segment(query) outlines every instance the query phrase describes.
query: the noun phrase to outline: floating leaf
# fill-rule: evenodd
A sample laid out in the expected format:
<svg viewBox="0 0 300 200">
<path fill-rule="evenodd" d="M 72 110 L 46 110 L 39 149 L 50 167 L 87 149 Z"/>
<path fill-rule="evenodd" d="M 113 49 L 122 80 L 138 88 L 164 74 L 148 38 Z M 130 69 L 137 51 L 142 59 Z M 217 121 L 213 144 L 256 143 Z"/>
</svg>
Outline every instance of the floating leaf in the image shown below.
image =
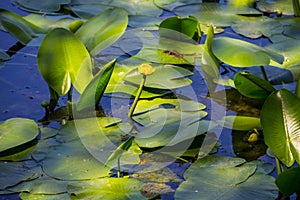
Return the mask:
<svg viewBox="0 0 300 200">
<path fill-rule="evenodd" d="M 218 199 L 220 198 L 225 200 L 234 199 L 274 199 L 277 195 L 277 188 L 274 182 L 274 178 L 263 174 L 254 174 L 256 169 L 256 165 L 252 163 L 244 163 L 243 159 L 237 158 L 232 158 L 217 156 L 209 156 L 198 160 L 189 167 L 184 174 L 185 181 L 180 185 L 175 194 L 175 199 Z"/>
<path fill-rule="evenodd" d="M 125 10 L 120 8 L 116 8 L 112 9 L 109 9 L 91 18 L 76 31 L 76 35 L 85 45 L 88 50 L 92 56 L 96 56 L 98 53 L 112 44 L 123 34 L 127 26 L 128 22 L 128 18 L 127 14 Z"/>
<path fill-rule="evenodd" d="M 8 187 L 13 186 L 23 181 L 32 180 L 38 177 L 38 176 L 35 171 L 29 169 L 29 167 L 26 167 L 24 163 L 20 162 L 5 162 L 1 161 L 0 164 L 0 189 L 2 190 Z"/>
<path fill-rule="evenodd" d="M 12 3 L 23 9 L 27 11 L 38 12 L 52 12 L 59 11 L 60 8 L 62 4 L 67 4 L 71 2 L 71 0 L 60 0 L 44 1 L 42 2 L 38 0 L 13 0 Z"/>
<path fill-rule="evenodd" d="M 0 63 L 2 61 L 6 61 L 10 59 L 10 56 L 4 52 L 5 51 L 0 50 Z"/>
<path fill-rule="evenodd" d="M 129 17 L 129 21 L 128 25 L 131 27 L 139 28 L 143 28 L 145 30 L 157 30 L 158 28 L 157 26 L 161 23 L 162 19 L 158 17 L 153 16 L 141 15 L 130 15 Z"/>
<path fill-rule="evenodd" d="M 80 97 L 76 107 L 78 111 L 82 110 L 89 107 L 96 106 L 97 108 L 98 103 L 99 103 L 102 96 L 103 96 L 104 92 L 112 74 L 116 60 L 112 60 L 112 61 L 106 64 L 95 76 L 87 86 Z"/>
<path fill-rule="evenodd" d="M 224 116 L 223 119 L 222 124 L 223 122 L 224 127 L 235 130 L 244 131 L 249 131 L 254 129 L 255 128 L 260 128 L 261 126 L 260 122 L 260 118 L 255 117 L 243 116 Z"/>
<path fill-rule="evenodd" d="M 11 155 L 17 153 L 18 153 L 31 147 L 37 143 L 37 137 L 39 136 L 39 132 L 37 124 L 32 120 L 24 118 L 12 118 L 5 121 L 0 124 L 0 142 L 1 140 L 0 155 L 1 157 Z"/>
<path fill-rule="evenodd" d="M 282 56 L 275 52 L 267 49 L 263 49 L 263 48 L 251 43 L 242 40 L 226 37 L 220 37 L 213 40 L 212 49 L 216 57 L 225 63 L 237 67 L 243 67 L 260 66 L 264 66 L 269 65 L 271 58 L 279 62 L 283 61 L 283 56 Z"/>
<path fill-rule="evenodd" d="M 94 3 L 88 4 L 88 2 L 82 2 L 85 4 L 78 4 L 73 2 L 73 0 L 72 1 L 72 5 L 70 5 L 71 10 L 79 17 L 85 19 L 89 19 L 105 11 L 105 10 L 113 8 L 112 6 L 105 4 L 99 4 L 99 1 Z M 102 0 L 101 2 L 103 3 Z"/>
<path fill-rule="evenodd" d="M 242 72 L 240 73 L 236 73 L 234 77 L 234 80 L 235 88 L 243 95 L 250 98 L 261 99 L 266 99 L 271 93 L 275 91 L 275 88 L 268 82 L 255 75 L 246 72 Z"/>
<path fill-rule="evenodd" d="M 291 15 L 294 13 L 293 10 L 292 0 L 260 0 L 257 4 L 258 9 L 262 11 L 262 12 L 271 13 L 275 13 L 287 15 Z"/>
<path fill-rule="evenodd" d="M 272 94 L 266 99 L 261 112 L 261 122 L 264 134 L 264 138 L 265 142 L 268 146 L 274 153 L 279 160 L 289 167 L 293 165 L 294 162 L 300 163 L 300 113 L 299 109 L 294 109 L 300 106 L 300 100 L 294 94 L 289 91 L 285 89 L 281 89 Z"/>
<path fill-rule="evenodd" d="M 19 195 L 22 200 L 52 200 L 62 199 L 67 200 L 71 200 L 71 199 L 67 193 L 51 195 L 43 194 L 33 194 L 25 192 L 21 192 L 23 193 L 19 193 L 21 194 Z"/>
<path fill-rule="evenodd" d="M 230 27 L 233 29 L 234 33 L 235 32 L 242 35 L 252 39 L 256 39 L 260 37 L 264 36 L 268 37 L 273 35 L 280 34 L 283 32 L 283 27 L 281 23 L 271 18 L 265 17 L 246 17 L 239 21 L 238 21 Z"/>
<path fill-rule="evenodd" d="M 166 10 L 171 11 L 175 8 L 179 6 L 190 4 L 198 3 L 202 1 L 196 0 L 154 0 L 155 5 L 156 5 L 161 8 Z"/>
<path fill-rule="evenodd" d="M 238 15 L 261 15 L 261 13 L 256 10 L 251 8 L 243 9 L 236 8 L 232 6 L 224 5 L 226 4 L 215 3 L 209 2 L 211 3 L 200 3 L 180 6 L 175 8 L 173 12 L 179 16 L 184 16 L 188 15 L 193 16 L 197 18 L 201 24 L 210 24 L 216 26 L 223 26 L 221 27 L 229 26 L 233 23 L 240 20 L 240 16 Z M 221 18 L 219 17 L 222 16 Z"/>
<path fill-rule="evenodd" d="M 143 183 L 135 179 L 123 178 L 106 178 L 104 179 L 100 179 L 88 181 L 74 182 L 69 184 L 68 189 L 69 194 L 71 195 L 72 199 L 91 199 L 89 198 L 98 199 L 113 200 L 136 199 L 146 199 L 140 192 Z"/>
<path fill-rule="evenodd" d="M 116 0 L 112 0 L 110 4 L 108 5 L 110 5 L 122 8 L 126 10 L 129 15 L 142 15 L 155 16 L 159 16 L 162 14 L 162 10 L 156 6 L 155 5 L 153 2 L 153 0 L 145 0 L 141 1 L 131 0 L 121 0 L 123 1 Z"/>
<path fill-rule="evenodd" d="M 92 65 L 90 57 L 88 52 L 82 42 L 73 34 L 65 29 L 57 28 L 49 32 L 43 40 L 38 52 L 38 57 L 37 59 L 38 67 L 43 77 L 50 87 L 56 91 L 60 95 L 65 95 L 70 89 L 72 84 L 81 94 L 85 88 L 92 78 Z"/>
<path fill-rule="evenodd" d="M 151 124 L 148 125 L 139 132 L 136 136 L 135 140 L 139 146 L 147 148 L 161 147 L 166 146 L 172 146 L 177 144 L 181 142 L 195 137 L 196 136 L 203 134 L 216 126 L 213 122 L 204 120 L 198 121 L 207 114 L 201 110 L 198 114 L 198 119 L 194 113 L 194 117 L 190 116 L 189 118 L 187 113 L 185 116 L 179 112 L 177 114 L 177 120 L 175 117 L 172 119 L 166 119 L 169 121 L 165 121 L 164 117 L 167 117 L 163 115 L 161 120 L 155 123 L 156 120 L 149 112 L 150 120 L 153 120 Z"/>
<path fill-rule="evenodd" d="M 191 80 L 187 78 L 184 77 L 188 76 L 192 76 L 190 75 L 194 74 L 186 69 L 172 65 L 153 65 L 156 71 L 152 75 L 147 77 L 145 85 L 145 87 L 148 87 L 162 89 L 172 89 L 181 87 L 189 85 L 191 82 Z M 124 79 L 126 81 L 130 82 L 134 84 L 139 85 L 142 76 L 138 71 L 137 69 L 134 69 L 128 73 Z M 165 80 L 162 83 L 161 80 Z"/>
</svg>

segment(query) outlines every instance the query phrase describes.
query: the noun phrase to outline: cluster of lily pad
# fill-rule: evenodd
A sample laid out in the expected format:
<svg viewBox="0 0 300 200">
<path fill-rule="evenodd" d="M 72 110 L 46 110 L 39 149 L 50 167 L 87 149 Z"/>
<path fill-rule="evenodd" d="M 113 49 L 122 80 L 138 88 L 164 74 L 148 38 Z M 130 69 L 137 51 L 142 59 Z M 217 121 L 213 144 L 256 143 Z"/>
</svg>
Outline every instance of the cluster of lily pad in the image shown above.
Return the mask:
<svg viewBox="0 0 300 200">
<path fill-rule="evenodd" d="M 290 167 L 300 162 L 300 114 L 294 107 L 299 104 L 299 90 L 295 94 L 285 89 L 276 90 L 269 82 L 249 73 L 237 73 L 227 81 L 227 86 L 236 88 L 243 96 L 265 100 L 260 116 L 229 116 L 216 120 L 207 119 L 206 105 L 198 102 L 190 78 L 201 67 L 211 99 L 215 98 L 214 94 L 221 82 L 225 82 L 219 66 L 239 68 L 271 66 L 289 70 L 293 81 L 298 80 L 300 59 L 298 18 L 292 16 L 294 9 L 291 1 L 279 1 L 275 4 L 261 0 L 256 3 L 256 7 L 238 7 L 228 4 L 182 0 L 108 1 L 80 0 L 33 1 L 13 0 L 13 4 L 32 13 L 24 17 L 0 8 L 0 26 L 24 45 L 38 46 L 37 67 L 49 87 L 50 100 L 44 104 L 46 112 L 41 125 L 29 119 L 19 118 L 9 119 L 0 124 L 1 147 L 0 152 L 0 194 L 20 193 L 20 199 L 101 199 L 148 199 L 166 193 L 175 193 L 174 199 L 254 199 L 276 199 L 278 188 L 286 197 L 299 190 L 299 182 L 292 188 L 287 187 L 299 173 L 298 167 L 283 172 L 285 166 Z M 209 155 L 217 144 L 217 136 L 213 131 L 218 127 L 227 127 L 237 130 L 247 131 L 262 129 L 266 143 L 276 158 L 279 175 L 276 180 L 268 175 L 273 169 L 272 165 L 261 161 L 247 162 L 243 159 Z M 131 109 L 122 119 L 112 116 L 108 117 L 98 115 L 101 108 L 100 100 L 104 95 L 113 98 L 134 98 Z M 60 130 L 46 126 L 55 112 L 58 99 L 66 94 L 68 98 L 66 105 L 68 118 L 60 119 L 62 123 Z M 236 38 L 215 35 L 229 29 L 250 39 L 266 37 L 273 43 L 265 47 Z M 169 171 L 166 166 L 178 159 L 184 159 L 195 160 L 185 172 L 182 179 Z M 175 192 L 166 182 L 182 182 Z M 0 51 L 1 61 L 10 60 L 10 55 Z M 258 132 L 253 132 L 248 142 L 256 142 Z M 166 181 L 157 179 L 159 173 L 168 174 Z M 160 17 L 164 10 L 178 16 Z M 265 13 L 286 16 L 269 18 Z M 154 172 L 152 180 L 147 179 L 148 172 Z M 150 160 L 144 155 L 151 155 L 159 161 Z M 78 100 L 73 98 L 73 90 L 79 94 Z M 179 94 L 185 89 L 189 94 Z M 142 68 L 150 65 L 150 69 Z"/>
</svg>

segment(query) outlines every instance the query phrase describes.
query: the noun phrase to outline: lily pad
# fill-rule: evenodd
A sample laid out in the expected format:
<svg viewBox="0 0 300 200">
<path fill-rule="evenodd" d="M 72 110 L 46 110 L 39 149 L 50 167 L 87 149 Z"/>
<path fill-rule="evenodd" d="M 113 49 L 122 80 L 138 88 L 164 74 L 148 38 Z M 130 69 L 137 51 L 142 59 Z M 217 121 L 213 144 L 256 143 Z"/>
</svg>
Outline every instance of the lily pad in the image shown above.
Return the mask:
<svg viewBox="0 0 300 200">
<path fill-rule="evenodd" d="M 282 24 L 275 20 L 271 18 L 265 17 L 245 17 L 240 21 L 236 22 L 235 24 L 231 25 L 231 28 L 237 33 L 252 39 L 256 39 L 261 37 L 264 36 L 268 37 L 273 35 L 280 34 L 283 32 L 283 28 Z"/>
<path fill-rule="evenodd" d="M 256 10 L 251 8 L 243 9 L 235 8 L 235 7 L 223 4 L 215 3 L 199 3 L 195 4 L 191 4 L 177 7 L 173 10 L 178 16 L 187 16 L 187 12 L 189 16 L 193 16 L 197 18 L 201 24 L 211 24 L 215 26 L 219 26 L 224 27 L 229 26 L 235 22 L 240 20 L 239 14 L 240 15 L 261 15 L 261 13 Z"/>
<path fill-rule="evenodd" d="M 184 174 L 185 181 L 180 185 L 175 194 L 175 198 L 181 199 L 185 198 L 190 199 L 216 199 L 220 198 L 225 200 L 234 199 L 274 199 L 277 195 L 277 188 L 274 182 L 274 178 L 270 176 L 262 174 L 254 174 L 257 166 L 253 163 L 247 163 L 239 158 L 232 158 L 217 156 L 209 156 L 198 160 L 190 166 L 190 167 Z"/>
<path fill-rule="evenodd" d="M 294 13 L 293 8 L 292 0 L 260 0 L 257 4 L 258 9 L 262 11 L 262 12 L 271 13 L 275 13 L 287 15 L 291 15 Z"/>
<path fill-rule="evenodd" d="M 118 7 L 125 9 L 128 13 L 130 15 L 142 15 L 155 16 L 159 16 L 164 12 L 153 3 L 153 0 L 144 0 L 140 1 L 130 0 L 121 0 L 123 1 L 116 0 L 112 0 L 112 1 L 109 5 L 115 6 Z"/>
<path fill-rule="evenodd" d="M 91 199 L 89 198 L 98 199 L 114 200 L 135 199 L 146 199 L 140 192 L 143 183 L 135 179 L 125 178 L 106 178 L 104 179 L 98 179 L 89 181 L 73 182 L 68 185 L 68 191 L 72 199 Z"/>
<path fill-rule="evenodd" d="M 12 0 L 12 3 L 23 9 L 27 11 L 36 12 L 55 12 L 60 10 L 61 5 L 70 3 L 72 1 L 70 0 L 62 0 L 44 1 L 42 2 L 38 0 Z"/>
<path fill-rule="evenodd" d="M 2 190 L 8 187 L 13 186 L 19 183 L 24 181 L 36 179 L 38 176 L 38 175 L 34 170 L 30 170 L 30 168 L 26 166 L 23 162 L 5 162 L 1 161 L 0 164 L 0 189 Z"/>
<path fill-rule="evenodd" d="M 5 121 L 0 124 L 0 142 L 1 140 L 0 155 L 1 157 L 11 155 L 17 153 L 18 153 L 31 147 L 37 143 L 38 142 L 39 130 L 37 124 L 32 120 L 24 118 L 12 118 Z"/>
<path fill-rule="evenodd" d="M 0 50 L 0 62 L 9 60 L 10 58 L 10 56 L 4 52 L 5 51 Z"/>
<path fill-rule="evenodd" d="M 19 193 L 21 194 L 19 195 L 22 200 L 33 200 L 31 199 L 38 200 L 56 200 L 58 199 L 71 200 L 71 199 L 67 193 L 51 195 L 43 194 L 33 194 L 25 192 L 21 192 L 23 193 Z"/>
<path fill-rule="evenodd" d="M 130 15 L 129 17 L 129 21 L 128 25 L 131 27 L 138 28 L 143 28 L 143 30 L 156 30 L 158 29 L 158 25 L 161 23 L 162 19 L 158 17 L 154 16 L 140 15 Z"/>
<path fill-rule="evenodd" d="M 251 43 L 242 40 L 226 37 L 220 37 L 213 40 L 212 49 L 216 57 L 225 63 L 237 67 L 242 67 L 261 66 L 265 66 L 269 65 L 271 59 L 272 59 L 280 63 L 283 62 L 283 56 L 276 52 L 268 49 L 264 49 L 261 47 Z"/>
<path fill-rule="evenodd" d="M 172 89 L 182 87 L 191 84 L 191 80 L 185 77 L 193 75 L 193 73 L 186 69 L 172 65 L 153 65 L 156 71 L 152 74 L 149 76 L 147 76 L 145 87 L 155 88 L 162 89 Z M 142 76 L 138 71 L 137 69 L 134 69 L 128 73 L 127 74 L 124 79 L 124 80 L 134 84 L 138 86 L 142 78 Z M 165 80 L 162 83 L 161 80 Z"/>
<path fill-rule="evenodd" d="M 266 47 L 268 49 L 278 52 L 280 52 L 285 58 L 282 64 L 277 63 L 273 62 L 270 64 L 276 67 L 284 68 L 290 70 L 292 73 L 295 81 L 296 80 L 297 80 L 300 73 L 300 61 L 299 63 L 300 57 L 300 40 L 292 39 L 288 39 L 283 41 L 272 44 Z"/>
<path fill-rule="evenodd" d="M 199 0 L 178 0 L 180 1 L 176 0 L 154 0 L 155 5 L 156 5 L 161 8 L 168 11 L 172 11 L 175 8 L 179 6 L 187 5 L 188 4 L 199 3 Z"/>
<path fill-rule="evenodd" d="M 106 4 L 99 4 L 99 2 L 95 3 L 87 4 L 77 4 L 72 1 L 72 3 L 70 6 L 71 10 L 79 17 L 85 19 L 89 19 L 105 11 L 105 10 L 113 8 L 114 7 Z"/>
</svg>

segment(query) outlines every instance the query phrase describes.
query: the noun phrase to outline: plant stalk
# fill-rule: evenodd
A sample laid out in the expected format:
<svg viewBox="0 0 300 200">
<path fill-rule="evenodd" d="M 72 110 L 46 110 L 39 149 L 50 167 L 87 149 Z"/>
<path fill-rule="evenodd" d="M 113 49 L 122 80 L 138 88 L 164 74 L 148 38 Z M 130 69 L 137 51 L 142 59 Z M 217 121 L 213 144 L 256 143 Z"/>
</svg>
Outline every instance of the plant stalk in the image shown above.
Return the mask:
<svg viewBox="0 0 300 200">
<path fill-rule="evenodd" d="M 264 80 L 268 81 L 267 73 L 266 72 L 264 66 L 260 66 L 260 68 L 262 72 L 264 79 Z"/>
<path fill-rule="evenodd" d="M 299 98 L 300 98 L 300 77 L 299 75 L 298 79 L 295 91 L 295 95 Z"/>
<path fill-rule="evenodd" d="M 120 178 L 121 177 L 121 173 L 120 160 L 120 156 L 117 160 L 117 166 L 118 170 L 117 173 L 117 177 Z"/>
<path fill-rule="evenodd" d="M 293 8 L 294 12 L 294 16 L 296 17 L 300 17 L 300 4 L 299 0 L 292 0 Z"/>
<path fill-rule="evenodd" d="M 68 92 L 68 98 L 67 103 L 68 101 L 67 105 L 68 103 L 68 115 L 70 121 L 71 119 L 72 121 L 73 117 L 72 105 L 73 107 L 72 103 L 73 105 L 72 100 L 72 90 L 73 92 L 72 88 L 72 86 Z"/>
<path fill-rule="evenodd" d="M 135 109 L 137 105 L 139 99 L 141 95 L 143 87 L 146 81 L 146 75 L 143 75 L 143 76 L 140 83 L 137 93 L 136 93 L 134 101 L 130 109 L 128 114 L 128 118 L 130 122 L 131 125 L 133 125 L 133 123 L 132 116 Z"/>
</svg>

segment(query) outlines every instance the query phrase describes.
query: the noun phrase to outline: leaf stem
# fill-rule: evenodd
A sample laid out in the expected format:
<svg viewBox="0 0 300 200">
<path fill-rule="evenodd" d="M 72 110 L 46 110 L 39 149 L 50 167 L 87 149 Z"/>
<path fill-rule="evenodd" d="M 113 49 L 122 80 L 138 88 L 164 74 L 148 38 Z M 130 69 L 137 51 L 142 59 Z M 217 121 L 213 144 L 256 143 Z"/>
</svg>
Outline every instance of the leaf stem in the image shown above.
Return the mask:
<svg viewBox="0 0 300 200">
<path fill-rule="evenodd" d="M 69 120 L 72 120 L 73 118 L 72 105 L 73 107 L 72 103 L 73 105 L 72 100 L 72 90 L 73 92 L 72 88 L 72 86 L 68 92 L 68 98 L 67 102 L 68 106 L 68 112 Z"/>
<path fill-rule="evenodd" d="M 296 17 L 300 17 L 300 5 L 299 0 L 292 0 L 293 8 L 294 12 L 294 16 Z"/>
<path fill-rule="evenodd" d="M 132 116 L 135 109 L 137 105 L 139 99 L 142 92 L 143 87 L 146 81 L 146 75 L 141 75 L 143 76 L 140 83 L 137 93 L 136 93 L 134 101 L 130 109 L 128 114 L 128 118 L 130 122 L 131 125 L 133 125 L 133 123 Z"/>
<path fill-rule="evenodd" d="M 264 79 L 264 80 L 268 81 L 267 73 L 266 72 L 264 66 L 260 66 L 260 68 L 262 72 Z"/>
</svg>

